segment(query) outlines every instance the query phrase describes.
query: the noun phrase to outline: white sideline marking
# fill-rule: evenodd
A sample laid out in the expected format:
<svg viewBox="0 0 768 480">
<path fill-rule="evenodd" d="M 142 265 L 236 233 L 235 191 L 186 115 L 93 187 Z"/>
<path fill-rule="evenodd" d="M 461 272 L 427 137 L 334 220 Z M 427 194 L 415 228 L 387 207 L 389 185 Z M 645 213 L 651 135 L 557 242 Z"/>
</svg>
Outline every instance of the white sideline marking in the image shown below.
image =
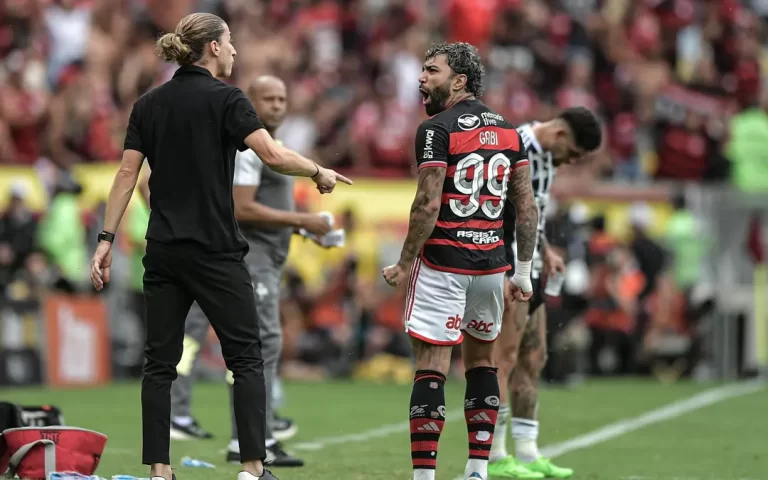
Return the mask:
<svg viewBox="0 0 768 480">
<path fill-rule="evenodd" d="M 313 441 L 297 443 L 290 446 L 290 450 L 319 450 L 329 446 L 336 445 L 367 441 L 376 438 L 384 437 L 398 433 L 404 433 L 410 431 L 410 425 L 408 421 L 399 423 L 386 425 L 354 434 L 319 438 Z M 463 412 L 449 412 L 446 416 L 446 422 L 458 420 L 464 418 Z"/>
<path fill-rule="evenodd" d="M 570 452 L 591 447 L 650 425 L 681 416 L 694 411 L 723 401 L 757 392 L 765 388 L 766 384 L 760 381 L 749 381 L 751 382 L 738 383 L 712 389 L 706 391 L 683 400 L 677 401 L 632 418 L 624 419 L 563 442 L 543 447 L 541 451 L 541 455 L 552 458 L 563 455 Z"/>
<path fill-rule="evenodd" d="M 674 402 L 632 418 L 624 419 L 563 442 L 543 447 L 540 452 L 547 457 L 556 457 L 577 450 L 590 447 L 652 424 L 678 417 L 690 412 L 733 398 L 756 392 L 765 388 L 766 384 L 759 381 L 732 384 L 708 390 L 683 400 Z M 302 442 L 291 445 L 291 450 L 306 451 L 320 450 L 329 446 L 367 441 L 409 431 L 410 427 L 408 421 L 399 423 L 386 425 L 354 434 L 324 437 L 308 442 Z M 463 412 L 452 412 L 447 415 L 446 421 L 453 421 L 463 419 Z"/>
<path fill-rule="evenodd" d="M 563 442 L 546 446 L 540 449 L 542 456 L 553 458 L 574 451 L 591 447 L 604 442 L 627 434 L 650 425 L 679 417 L 699 409 L 716 404 L 723 401 L 757 392 L 766 388 L 766 383 L 759 381 L 749 381 L 724 386 L 708 390 L 683 400 L 677 401 L 647 412 L 638 416 L 618 421 Z M 629 480 L 651 480 L 646 477 L 631 476 L 622 478 Z M 698 480 L 690 477 L 676 477 L 671 480 Z M 463 480 L 462 476 L 453 480 Z"/>
</svg>

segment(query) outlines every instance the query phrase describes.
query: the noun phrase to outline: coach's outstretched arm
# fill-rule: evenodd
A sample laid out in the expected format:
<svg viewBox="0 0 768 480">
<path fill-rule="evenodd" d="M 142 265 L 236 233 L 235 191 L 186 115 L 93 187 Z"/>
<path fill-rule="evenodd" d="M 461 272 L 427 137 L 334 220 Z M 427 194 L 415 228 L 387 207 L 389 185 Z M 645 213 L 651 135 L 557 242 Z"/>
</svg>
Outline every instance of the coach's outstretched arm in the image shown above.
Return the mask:
<svg viewBox="0 0 768 480">
<path fill-rule="evenodd" d="M 291 150 L 277 143 L 265 129 L 258 129 L 245 138 L 245 144 L 257 154 L 264 164 L 276 172 L 292 176 L 310 177 L 317 185 L 320 193 L 330 193 L 334 188 L 337 181 L 351 185 L 352 181 L 346 177 L 332 170 L 321 167 L 314 162 Z"/>
<path fill-rule="evenodd" d="M 297 229 L 302 228 L 319 237 L 326 235 L 331 229 L 330 221 L 322 215 L 315 213 L 305 213 L 287 210 L 281 210 L 256 201 L 256 194 L 261 184 L 263 161 L 251 152 L 237 152 L 235 159 L 235 169 L 233 187 L 234 213 L 237 221 L 271 227 L 287 227 Z"/>
</svg>

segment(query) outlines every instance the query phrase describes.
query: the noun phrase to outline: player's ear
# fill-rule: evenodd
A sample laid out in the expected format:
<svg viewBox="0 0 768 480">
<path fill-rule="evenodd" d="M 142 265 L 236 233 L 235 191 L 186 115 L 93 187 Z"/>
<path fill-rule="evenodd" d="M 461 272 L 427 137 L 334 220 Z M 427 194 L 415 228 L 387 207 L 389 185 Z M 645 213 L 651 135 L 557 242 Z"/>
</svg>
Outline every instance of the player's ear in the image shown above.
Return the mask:
<svg viewBox="0 0 768 480">
<path fill-rule="evenodd" d="M 460 91 L 466 87 L 467 83 L 467 76 L 463 74 L 457 74 L 456 76 L 455 74 L 452 82 L 453 90 L 456 91 Z"/>
</svg>

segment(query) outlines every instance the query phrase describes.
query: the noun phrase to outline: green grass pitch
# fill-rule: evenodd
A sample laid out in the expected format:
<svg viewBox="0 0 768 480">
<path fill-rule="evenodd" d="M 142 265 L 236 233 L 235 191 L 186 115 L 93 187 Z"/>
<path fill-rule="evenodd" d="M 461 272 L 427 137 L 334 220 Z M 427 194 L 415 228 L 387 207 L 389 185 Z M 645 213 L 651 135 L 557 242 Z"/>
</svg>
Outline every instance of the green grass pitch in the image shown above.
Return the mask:
<svg viewBox="0 0 768 480">
<path fill-rule="evenodd" d="M 768 480 L 768 390 L 764 390 L 720 402 L 558 457 L 555 463 L 574 468 L 578 480 Z M 407 431 L 401 425 L 407 421 L 409 386 L 350 383 L 286 384 L 287 404 L 280 414 L 296 419 L 301 432 L 285 446 L 304 458 L 308 464 L 303 469 L 276 469 L 274 473 L 282 480 L 407 480 L 411 478 Z M 544 389 L 540 394 L 541 447 L 562 442 L 623 419 L 630 418 L 717 386 L 682 383 L 669 385 L 637 380 L 592 381 L 570 390 Z M 0 399 L 23 404 L 53 403 L 63 409 L 66 423 L 107 433 L 109 440 L 97 474 L 104 477 L 120 474 L 148 477 L 148 469 L 140 464 L 140 387 L 136 382 L 92 389 L 55 390 L 2 388 Z M 224 450 L 230 437 L 226 386 L 222 384 L 199 383 L 194 391 L 193 410 L 201 425 L 217 436 L 209 441 L 173 442 L 172 457 L 178 480 L 234 479 L 239 468 L 224 463 Z M 464 385 L 453 380 L 446 388 L 448 411 L 454 420 L 447 422 L 440 443 L 437 480 L 452 480 L 463 472 L 467 448 L 466 433 L 461 414 Z M 184 455 L 217 464 L 217 470 L 180 467 L 179 461 Z M 399 424 L 392 428 L 374 429 Z"/>
</svg>

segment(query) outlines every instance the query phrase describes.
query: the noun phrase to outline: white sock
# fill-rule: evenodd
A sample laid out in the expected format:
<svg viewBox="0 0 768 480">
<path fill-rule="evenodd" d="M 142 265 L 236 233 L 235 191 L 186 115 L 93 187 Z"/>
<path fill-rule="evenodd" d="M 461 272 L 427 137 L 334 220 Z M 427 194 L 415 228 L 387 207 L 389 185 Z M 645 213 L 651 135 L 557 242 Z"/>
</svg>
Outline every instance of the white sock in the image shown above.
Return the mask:
<svg viewBox="0 0 768 480">
<path fill-rule="evenodd" d="M 239 445 L 239 440 L 231 440 L 228 448 L 229 450 L 230 451 L 239 453 L 240 452 Z M 265 447 L 269 448 L 275 445 L 278 442 L 274 439 L 267 439 L 265 443 Z"/>
<path fill-rule="evenodd" d="M 525 463 L 529 463 L 538 459 L 540 455 L 538 450 L 537 441 L 539 427 L 539 423 L 533 420 L 520 418 L 512 418 L 512 436 L 515 440 L 515 447 L 517 459 Z"/>
<path fill-rule="evenodd" d="M 508 456 L 507 448 L 506 444 L 508 427 L 510 422 L 511 410 L 509 404 L 502 404 L 499 408 L 494 434 L 494 438 L 492 444 L 489 459 L 490 462 L 494 462 L 502 459 Z"/>
<path fill-rule="evenodd" d="M 435 474 L 437 472 L 433 469 L 413 469 L 413 480 L 435 480 Z"/>
<path fill-rule="evenodd" d="M 488 461 L 489 460 L 485 460 L 470 458 L 467 462 L 464 475 L 464 478 L 468 478 L 472 473 L 479 473 L 483 479 L 487 479 L 488 475 L 487 471 Z"/>
<path fill-rule="evenodd" d="M 194 421 L 193 417 L 189 416 L 178 416 L 173 418 L 173 422 L 179 425 L 180 426 L 185 427 L 191 425 Z"/>
</svg>

